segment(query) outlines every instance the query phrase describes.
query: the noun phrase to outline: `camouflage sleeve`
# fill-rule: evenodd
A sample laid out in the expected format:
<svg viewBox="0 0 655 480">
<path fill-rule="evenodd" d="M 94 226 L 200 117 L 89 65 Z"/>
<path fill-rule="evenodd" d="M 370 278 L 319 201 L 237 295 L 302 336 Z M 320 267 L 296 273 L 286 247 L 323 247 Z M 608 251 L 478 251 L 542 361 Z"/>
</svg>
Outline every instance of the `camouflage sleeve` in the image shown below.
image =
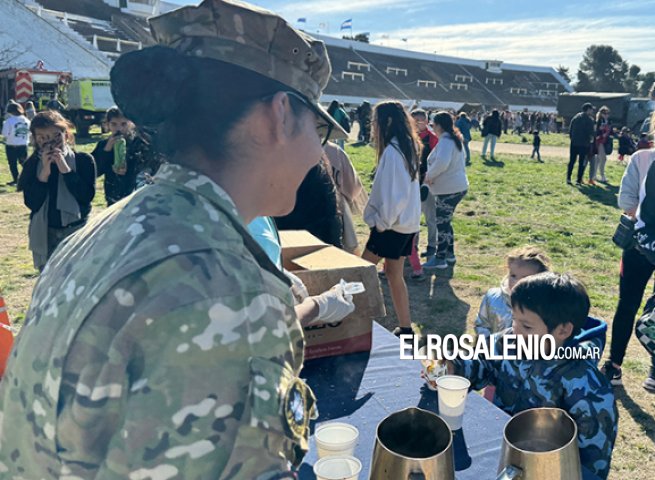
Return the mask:
<svg viewBox="0 0 655 480">
<path fill-rule="evenodd" d="M 141 353 L 130 369 L 129 392 L 124 399 L 122 423 L 110 439 L 107 454 L 95 479 L 125 479 L 158 478 L 167 479 L 208 478 L 242 480 L 288 478 L 291 463 L 297 462 L 307 448 L 307 427 L 312 413 L 314 400 L 310 392 L 279 353 L 279 346 L 285 337 L 283 322 L 277 323 L 278 332 L 258 324 L 261 317 L 278 315 L 282 321 L 281 306 L 275 298 L 264 294 L 252 299 L 249 304 L 238 306 L 242 299 L 232 298 L 191 303 L 144 324 L 149 334 L 133 348 Z"/>
<path fill-rule="evenodd" d="M 562 380 L 566 395 L 564 399 L 564 408 L 576 422 L 578 429 L 578 438 L 580 450 L 581 463 L 602 479 L 606 479 L 609 473 L 612 452 L 617 432 L 618 414 L 613 393 L 609 384 L 595 366 L 590 363 L 583 375 L 564 375 Z"/>
<path fill-rule="evenodd" d="M 479 390 L 490 384 L 494 385 L 496 377 L 496 362 L 486 359 L 481 355 L 478 359 L 464 360 L 460 358 L 453 361 L 454 373 L 468 379 L 471 383 L 471 390 Z"/>
<path fill-rule="evenodd" d="M 209 276 L 178 276 L 190 264 L 208 264 L 203 256 L 177 257 L 140 276 L 136 283 L 125 282 L 107 296 L 113 301 L 106 307 L 115 307 L 115 299 L 128 306 L 124 315 L 115 308 L 95 312 L 99 316 L 124 317 L 131 310 L 127 324 L 121 327 L 112 341 L 109 356 L 121 356 L 122 369 L 114 371 L 112 384 L 124 384 L 122 397 L 112 404 L 98 403 L 100 419 L 115 415 L 115 422 L 99 441 L 108 446 L 99 463 L 96 479 L 136 479 L 157 478 L 174 480 L 205 478 L 241 480 L 291 478 L 290 465 L 299 462 L 308 447 L 308 424 L 315 411 L 313 394 L 297 376 L 298 362 L 291 352 L 297 348 L 289 332 L 296 321 L 291 305 L 272 294 L 252 286 L 258 283 L 245 267 L 239 277 L 213 270 Z M 73 413 L 79 421 L 81 410 L 93 418 L 86 405 L 76 404 Z M 156 288 L 166 278 L 168 286 L 164 291 Z M 221 296 L 209 296 L 212 290 Z"/>
<path fill-rule="evenodd" d="M 478 336 L 490 337 L 493 330 L 493 326 L 489 317 L 489 309 L 488 294 L 485 294 L 482 300 L 478 314 L 475 320 L 475 331 Z"/>
</svg>

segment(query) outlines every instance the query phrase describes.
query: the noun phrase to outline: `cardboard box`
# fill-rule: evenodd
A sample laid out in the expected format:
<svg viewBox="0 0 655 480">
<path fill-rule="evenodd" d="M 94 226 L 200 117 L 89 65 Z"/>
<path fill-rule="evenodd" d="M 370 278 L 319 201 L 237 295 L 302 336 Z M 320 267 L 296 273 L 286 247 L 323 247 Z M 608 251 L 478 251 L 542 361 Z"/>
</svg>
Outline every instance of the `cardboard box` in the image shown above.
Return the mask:
<svg viewBox="0 0 655 480">
<path fill-rule="evenodd" d="M 355 312 L 340 322 L 309 327 L 305 327 L 305 358 L 310 359 L 366 351 L 370 351 L 372 344 L 372 322 L 375 317 L 384 317 L 386 313 L 376 267 L 372 264 L 335 247 L 326 245 L 307 232 L 301 231 L 282 231 L 280 234 L 284 267 L 298 276 L 306 286 L 310 295 L 317 295 L 331 288 L 343 279 L 348 282 L 363 282 L 366 292 L 354 296 Z"/>
<path fill-rule="evenodd" d="M 328 245 L 306 231 L 280 231 L 279 233 L 283 251 L 283 259 L 295 259 L 324 248 L 328 246 Z"/>
</svg>

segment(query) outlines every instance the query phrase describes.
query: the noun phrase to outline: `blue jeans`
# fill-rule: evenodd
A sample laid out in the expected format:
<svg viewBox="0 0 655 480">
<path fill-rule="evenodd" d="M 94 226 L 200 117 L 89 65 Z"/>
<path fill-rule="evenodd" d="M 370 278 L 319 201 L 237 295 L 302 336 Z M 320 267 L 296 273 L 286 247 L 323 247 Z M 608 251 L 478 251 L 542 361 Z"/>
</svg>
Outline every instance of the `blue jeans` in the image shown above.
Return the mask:
<svg viewBox="0 0 655 480">
<path fill-rule="evenodd" d="M 492 134 L 488 134 L 484 139 L 484 141 L 482 151 L 482 156 L 485 156 L 487 151 L 488 144 L 491 143 L 490 151 L 490 155 L 493 159 L 494 156 L 495 148 L 498 137 L 497 136 Z"/>
</svg>

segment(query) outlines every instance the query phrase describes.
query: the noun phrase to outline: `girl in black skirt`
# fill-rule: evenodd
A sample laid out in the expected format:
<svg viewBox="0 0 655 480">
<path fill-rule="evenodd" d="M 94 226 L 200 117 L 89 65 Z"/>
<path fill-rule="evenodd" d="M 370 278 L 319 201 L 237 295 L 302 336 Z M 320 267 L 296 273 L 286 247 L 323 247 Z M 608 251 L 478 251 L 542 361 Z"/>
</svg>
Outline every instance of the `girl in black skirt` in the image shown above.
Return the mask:
<svg viewBox="0 0 655 480">
<path fill-rule="evenodd" d="M 372 137 L 377 147 L 377 169 L 369 200 L 364 213 L 364 220 L 372 230 L 362 258 L 376 265 L 383 257 L 385 261 L 385 271 L 399 325 L 394 331 L 397 336 L 412 333 L 408 293 L 403 274 L 405 257 L 411 254 L 413 239 L 418 232 L 421 212 L 420 203 L 418 139 L 412 127 L 411 119 L 401 103 L 392 100 L 378 104 L 374 109 L 372 125 L 373 131 Z"/>
</svg>

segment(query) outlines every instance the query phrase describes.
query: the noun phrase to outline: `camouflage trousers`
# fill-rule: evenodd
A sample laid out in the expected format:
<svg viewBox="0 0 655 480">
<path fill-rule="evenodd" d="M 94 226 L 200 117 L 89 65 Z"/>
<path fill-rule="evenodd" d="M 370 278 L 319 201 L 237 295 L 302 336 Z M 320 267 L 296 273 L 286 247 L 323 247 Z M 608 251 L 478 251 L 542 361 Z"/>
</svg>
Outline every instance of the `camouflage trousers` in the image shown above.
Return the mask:
<svg viewBox="0 0 655 480">
<path fill-rule="evenodd" d="M 466 195 L 467 191 L 457 193 L 444 195 L 435 195 L 436 214 L 437 226 L 437 249 L 436 258 L 442 260 L 454 255 L 454 245 L 455 237 L 452 225 L 452 221 L 456 207 Z"/>
</svg>

